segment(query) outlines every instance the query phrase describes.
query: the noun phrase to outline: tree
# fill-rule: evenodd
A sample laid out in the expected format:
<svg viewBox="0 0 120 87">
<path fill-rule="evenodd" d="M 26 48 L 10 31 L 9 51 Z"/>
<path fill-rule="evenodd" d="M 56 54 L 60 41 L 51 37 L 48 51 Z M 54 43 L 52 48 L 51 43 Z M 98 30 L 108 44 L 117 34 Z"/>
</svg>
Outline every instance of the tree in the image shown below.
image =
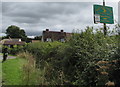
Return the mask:
<svg viewBox="0 0 120 87">
<path fill-rule="evenodd" d="M 42 38 L 42 36 L 37 36 L 33 39 L 37 40 L 41 40 Z"/>
<path fill-rule="evenodd" d="M 26 37 L 27 38 L 26 34 L 24 30 L 19 28 L 18 26 L 12 25 L 8 27 L 6 31 L 7 37 L 16 38 L 22 38 L 24 41 Z"/>
</svg>

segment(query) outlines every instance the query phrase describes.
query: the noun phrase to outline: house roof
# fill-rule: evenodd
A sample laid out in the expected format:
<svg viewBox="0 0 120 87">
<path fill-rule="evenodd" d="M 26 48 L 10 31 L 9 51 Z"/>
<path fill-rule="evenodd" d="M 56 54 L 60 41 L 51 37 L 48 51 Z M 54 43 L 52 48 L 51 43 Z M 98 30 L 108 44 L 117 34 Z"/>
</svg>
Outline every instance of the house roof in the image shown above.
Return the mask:
<svg viewBox="0 0 120 87">
<path fill-rule="evenodd" d="M 62 30 L 60 31 L 50 31 L 46 29 L 47 30 L 42 32 L 45 33 L 49 33 L 53 34 L 51 33 L 56 34 L 63 34 L 67 33 Z"/>
<path fill-rule="evenodd" d="M 16 38 L 14 39 L 9 39 L 12 41 L 21 41 L 21 38 Z"/>
<path fill-rule="evenodd" d="M 51 31 L 43 31 L 43 34 L 44 38 L 51 38 L 57 40 L 61 38 L 65 37 L 66 33 L 65 32 L 61 32 Z"/>
<path fill-rule="evenodd" d="M 45 39 L 50 38 L 53 40 L 59 40 L 65 38 L 63 39 L 68 39 L 66 38 L 71 37 L 72 33 L 68 33 L 63 31 L 65 30 L 55 31 L 49 31 L 49 29 L 46 29 L 46 31 L 43 31 L 43 35 L 41 36 L 43 36 L 43 40 L 47 40 Z"/>
<path fill-rule="evenodd" d="M 18 41 L 5 41 L 3 45 L 24 45 L 26 43 L 24 42 L 20 41 L 22 42 Z"/>
</svg>

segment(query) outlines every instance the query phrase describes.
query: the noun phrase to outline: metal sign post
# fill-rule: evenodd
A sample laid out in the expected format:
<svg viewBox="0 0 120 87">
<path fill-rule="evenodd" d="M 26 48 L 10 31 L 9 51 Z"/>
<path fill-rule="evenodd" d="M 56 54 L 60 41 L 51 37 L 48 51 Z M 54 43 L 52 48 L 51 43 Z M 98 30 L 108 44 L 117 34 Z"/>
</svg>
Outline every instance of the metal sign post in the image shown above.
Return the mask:
<svg viewBox="0 0 120 87">
<path fill-rule="evenodd" d="M 106 23 L 103 23 L 104 27 L 104 30 L 103 30 L 105 37 L 107 34 L 107 30 Z M 103 0 L 103 6 L 105 6 L 105 0 Z"/>
</svg>

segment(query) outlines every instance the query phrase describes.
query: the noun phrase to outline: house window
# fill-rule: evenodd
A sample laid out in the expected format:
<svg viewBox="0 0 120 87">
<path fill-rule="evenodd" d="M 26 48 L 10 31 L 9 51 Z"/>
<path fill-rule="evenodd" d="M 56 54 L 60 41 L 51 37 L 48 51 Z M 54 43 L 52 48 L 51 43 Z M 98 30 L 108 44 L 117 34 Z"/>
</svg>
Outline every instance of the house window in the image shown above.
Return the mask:
<svg viewBox="0 0 120 87">
<path fill-rule="evenodd" d="M 52 41 L 51 38 L 47 38 L 46 40 L 47 42 L 51 42 Z"/>
<path fill-rule="evenodd" d="M 62 42 L 65 42 L 65 39 L 63 38 L 59 40 Z"/>
<path fill-rule="evenodd" d="M 11 45 L 8 45 L 8 47 L 11 47 Z"/>
<path fill-rule="evenodd" d="M 21 42 L 21 39 L 19 39 L 19 42 Z"/>
</svg>

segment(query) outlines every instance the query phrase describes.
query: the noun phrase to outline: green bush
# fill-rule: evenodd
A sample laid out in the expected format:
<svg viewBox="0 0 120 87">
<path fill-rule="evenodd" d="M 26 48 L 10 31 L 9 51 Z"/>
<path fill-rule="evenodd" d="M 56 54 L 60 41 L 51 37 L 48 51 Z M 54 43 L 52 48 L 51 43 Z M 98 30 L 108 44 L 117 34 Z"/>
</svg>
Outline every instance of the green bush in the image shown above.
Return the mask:
<svg viewBox="0 0 120 87">
<path fill-rule="evenodd" d="M 118 54 L 117 48 L 118 50 L 118 43 L 117 41 L 118 35 L 104 36 L 101 30 L 96 30 L 96 32 L 92 32 L 95 30 L 93 28 L 87 27 L 85 31 L 83 32 L 77 33 L 73 33 L 73 35 L 69 42 L 64 43 L 56 42 L 47 42 L 31 43 L 26 46 L 26 50 L 31 53 L 33 54 L 36 59 L 36 67 L 42 71 L 44 71 L 44 76 L 46 79 L 47 80 L 43 80 L 49 85 L 66 85 L 64 84 L 71 85 L 80 85 L 86 87 L 96 87 L 101 85 L 105 85 L 106 82 L 109 81 L 109 76 L 107 75 L 102 75 L 101 72 L 104 72 L 109 73 L 107 69 L 102 69 L 102 71 L 97 71 L 98 68 L 99 70 L 101 66 L 97 65 L 97 62 L 102 61 L 106 61 L 108 62 L 113 60 L 116 59 L 114 55 Z"/>
<path fill-rule="evenodd" d="M 5 47 L 6 49 L 7 47 L 9 54 L 14 55 L 15 55 L 20 52 L 24 51 L 24 46 L 19 46 L 15 45 L 13 46 L 15 47 L 11 48 L 7 46 L 2 46 L 2 51 Z"/>
<path fill-rule="evenodd" d="M 115 36 L 104 36 L 102 32 L 101 31 L 97 31 L 95 34 L 93 31 L 93 29 L 88 27 L 85 31 L 86 32 L 82 32 L 79 34 L 74 34 L 72 39 L 71 39 L 70 43 L 75 50 L 77 52 L 73 55 L 79 60 L 75 63 L 76 68 L 75 72 L 78 74 L 74 75 L 76 77 L 76 81 L 74 83 L 75 85 L 80 84 L 80 85 L 84 85 L 84 87 L 90 86 L 88 87 L 94 87 L 102 85 L 106 85 L 104 84 L 109 80 L 107 75 L 104 76 L 103 74 L 101 77 L 100 71 L 99 73 L 96 69 L 100 67 L 95 64 L 99 61 L 108 61 L 113 60 L 113 56 L 116 51 L 117 40 Z"/>
</svg>

